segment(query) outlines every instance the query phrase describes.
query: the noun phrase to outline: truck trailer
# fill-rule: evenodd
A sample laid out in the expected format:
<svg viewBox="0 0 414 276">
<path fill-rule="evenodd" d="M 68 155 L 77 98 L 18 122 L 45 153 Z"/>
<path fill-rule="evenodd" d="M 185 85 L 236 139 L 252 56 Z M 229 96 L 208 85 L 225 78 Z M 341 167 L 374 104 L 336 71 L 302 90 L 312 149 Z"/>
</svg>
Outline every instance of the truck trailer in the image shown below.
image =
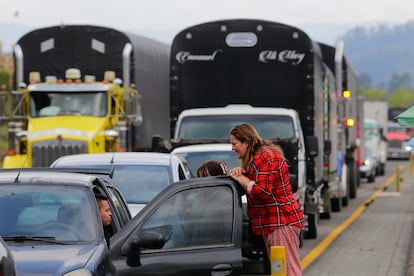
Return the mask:
<svg viewBox="0 0 414 276">
<path fill-rule="evenodd" d="M 317 225 L 319 216 L 330 217 L 330 202 L 329 182 L 336 179 L 327 175 L 323 165 L 328 162 L 332 171 L 336 171 L 336 141 L 330 140 L 330 135 L 334 132 L 330 127 L 337 127 L 335 102 L 327 103 L 335 98 L 335 83 L 333 74 L 323 62 L 320 47 L 303 31 L 295 27 L 275 22 L 250 19 L 231 19 L 204 23 L 187 28 L 178 33 L 173 40 L 171 54 L 171 90 L 170 94 L 171 114 L 171 135 L 173 147 L 193 143 L 228 142 L 231 126 L 249 119 L 258 123 L 253 124 L 258 129 L 266 129 L 262 124 L 268 123 L 268 132 L 261 131 L 262 136 L 280 144 L 287 154 L 290 166 L 290 173 L 296 177 L 301 194 L 301 205 L 305 214 L 305 238 L 315 238 L 317 234 Z M 293 128 L 298 125 L 297 133 L 293 131 L 287 136 L 282 136 L 279 132 Z M 218 117 L 215 108 L 226 108 L 227 116 Z M 260 108 L 273 109 L 273 114 L 260 114 Z M 277 109 L 284 109 L 289 112 L 280 113 Z M 326 116 L 332 108 L 332 117 Z M 282 128 L 283 123 L 291 128 Z M 294 113 L 298 115 L 285 116 Z"/>
<path fill-rule="evenodd" d="M 346 181 L 344 189 L 340 187 L 344 184 L 339 181 L 336 186 L 332 190 L 332 211 L 339 211 L 342 205 L 347 206 L 349 198 L 357 198 L 357 188 L 360 184 L 359 168 L 361 165 L 359 153 L 361 152 L 359 148 L 361 140 L 358 129 L 363 122 L 363 118 L 358 105 L 357 77 L 352 67 L 346 58 L 343 52 L 344 45 L 343 41 L 339 41 L 336 47 L 331 46 L 323 43 L 319 43 L 322 51 L 323 59 L 335 76 L 336 86 L 337 108 L 337 122 L 338 126 L 337 131 L 338 149 L 344 157 L 346 167 L 342 171 L 347 174 L 342 178 Z"/>
<path fill-rule="evenodd" d="M 15 106 L 11 113 L 0 117 L 9 123 L 9 151 L 3 162 L 3 168 L 49 166 L 55 159 L 63 155 L 75 153 L 90 153 L 124 151 L 147 151 L 152 149 L 153 135 L 169 135 L 169 45 L 146 37 L 101 26 L 81 25 L 64 25 L 36 29 L 19 38 L 14 48 L 15 82 L 16 91 L 12 91 L 9 96 L 13 101 Z"/>
</svg>

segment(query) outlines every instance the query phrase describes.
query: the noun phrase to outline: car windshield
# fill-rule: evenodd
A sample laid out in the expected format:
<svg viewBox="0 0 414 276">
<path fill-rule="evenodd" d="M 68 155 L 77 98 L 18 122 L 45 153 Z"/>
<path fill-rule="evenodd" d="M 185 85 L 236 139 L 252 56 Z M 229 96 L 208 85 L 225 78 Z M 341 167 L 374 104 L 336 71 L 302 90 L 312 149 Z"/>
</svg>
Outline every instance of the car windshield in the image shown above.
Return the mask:
<svg viewBox="0 0 414 276">
<path fill-rule="evenodd" d="M 30 240 L 45 241 L 78 242 L 94 241 L 98 239 L 98 227 L 99 223 L 96 204 L 93 198 L 88 198 L 88 190 L 84 189 L 77 189 L 62 186 L 42 185 L 15 185 L 4 185 L 0 186 L 0 234 L 5 240 L 18 240 L 23 241 Z"/>
<path fill-rule="evenodd" d="M 215 116 L 190 116 L 183 118 L 178 136 L 178 138 L 185 139 L 229 139 L 229 133 L 232 127 L 243 122 L 252 124 L 262 136 L 264 138 L 272 139 L 273 138 L 289 138 L 294 137 L 294 125 L 291 117 L 278 115 L 267 115 L 217 115 Z"/>
<path fill-rule="evenodd" d="M 114 185 L 119 189 L 128 204 L 146 204 L 168 185 L 172 183 L 172 176 L 170 172 L 170 168 L 168 166 L 156 165 L 135 164 L 133 165 L 115 165 L 115 168 L 113 178 L 105 177 Z M 90 165 L 96 167 L 108 167 L 104 166 Z"/>
<path fill-rule="evenodd" d="M 176 154 L 182 156 L 186 159 L 191 171 L 193 175 L 197 175 L 197 170 L 205 161 L 209 160 L 213 160 L 217 161 L 222 162 L 228 167 L 226 168 L 232 168 L 240 166 L 240 160 L 237 158 L 237 154 L 233 151 L 211 151 L 189 152 L 178 153 Z"/>
<path fill-rule="evenodd" d="M 66 115 L 93 116 L 105 116 L 107 113 L 107 100 L 105 92 L 75 92 L 77 93 L 69 92 L 30 92 L 30 113 L 31 117 L 63 116 Z"/>
</svg>

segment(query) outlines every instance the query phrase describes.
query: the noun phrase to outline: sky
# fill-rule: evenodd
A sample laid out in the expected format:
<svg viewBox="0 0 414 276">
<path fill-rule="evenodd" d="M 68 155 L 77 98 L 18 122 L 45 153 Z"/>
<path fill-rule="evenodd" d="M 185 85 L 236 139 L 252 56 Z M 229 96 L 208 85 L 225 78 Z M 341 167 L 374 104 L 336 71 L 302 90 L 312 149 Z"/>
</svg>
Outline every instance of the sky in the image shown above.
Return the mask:
<svg viewBox="0 0 414 276">
<path fill-rule="evenodd" d="M 184 28 L 197 24 L 215 20 L 239 18 L 263 19 L 295 26 L 306 32 L 314 40 L 332 45 L 350 29 L 361 26 L 368 27 L 380 24 L 394 25 L 402 24 L 414 19 L 414 0 L 408 0 L 269 0 L 111 0 L 4 0 L 0 0 L 0 38 L 3 42 L 3 47 L 10 47 L 19 37 L 36 28 L 48 27 L 63 24 L 84 24 L 105 26 L 142 35 L 165 42 L 170 43 L 176 34 Z M 15 30 L 13 25 L 22 25 L 26 27 Z"/>
</svg>

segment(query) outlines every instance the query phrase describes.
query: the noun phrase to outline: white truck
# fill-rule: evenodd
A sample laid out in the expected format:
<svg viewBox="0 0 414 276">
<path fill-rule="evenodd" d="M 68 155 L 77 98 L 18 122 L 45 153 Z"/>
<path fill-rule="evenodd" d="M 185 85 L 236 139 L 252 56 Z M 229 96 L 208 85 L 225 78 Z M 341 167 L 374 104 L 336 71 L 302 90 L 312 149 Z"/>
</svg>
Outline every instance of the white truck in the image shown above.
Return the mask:
<svg viewBox="0 0 414 276">
<path fill-rule="evenodd" d="M 368 150 L 372 152 L 377 160 L 378 164 L 377 169 L 377 175 L 384 175 L 385 171 L 386 164 L 387 158 L 387 150 L 388 144 L 386 136 L 387 136 L 388 112 L 388 102 L 384 100 L 364 100 L 364 131 L 365 145 Z"/>
</svg>

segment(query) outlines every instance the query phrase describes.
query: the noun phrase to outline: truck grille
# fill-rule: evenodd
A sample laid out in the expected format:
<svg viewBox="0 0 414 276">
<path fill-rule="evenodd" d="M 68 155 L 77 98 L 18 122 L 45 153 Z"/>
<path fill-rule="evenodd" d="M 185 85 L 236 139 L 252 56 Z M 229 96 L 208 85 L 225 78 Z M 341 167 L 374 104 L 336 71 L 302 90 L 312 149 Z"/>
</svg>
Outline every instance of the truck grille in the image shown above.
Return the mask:
<svg viewBox="0 0 414 276">
<path fill-rule="evenodd" d="M 398 140 L 388 140 L 388 147 L 395 148 L 403 148 L 403 147 L 405 143 L 404 141 Z"/>
<path fill-rule="evenodd" d="M 88 147 L 87 142 L 82 142 L 75 140 L 64 139 L 60 144 L 57 144 L 56 140 L 52 140 L 39 142 L 32 144 L 32 167 L 48 167 L 58 158 L 62 156 L 67 155 L 81 153 L 88 153 Z"/>
</svg>

